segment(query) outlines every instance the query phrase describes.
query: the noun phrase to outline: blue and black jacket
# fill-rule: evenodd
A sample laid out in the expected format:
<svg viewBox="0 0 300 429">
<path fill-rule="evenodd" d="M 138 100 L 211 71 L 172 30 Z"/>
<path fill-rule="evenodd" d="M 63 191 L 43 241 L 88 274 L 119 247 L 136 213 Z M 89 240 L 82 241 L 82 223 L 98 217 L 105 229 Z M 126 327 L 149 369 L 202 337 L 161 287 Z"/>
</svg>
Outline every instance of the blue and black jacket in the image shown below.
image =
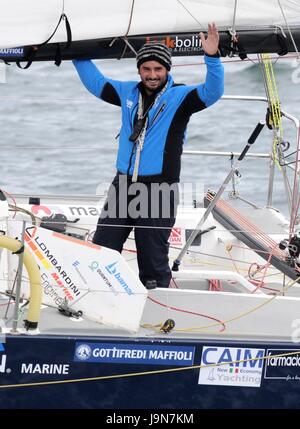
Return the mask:
<svg viewBox="0 0 300 429">
<path fill-rule="evenodd" d="M 177 85 L 173 83 L 172 75 L 168 75 L 168 88 L 159 99 L 158 105 L 154 104 L 148 113 L 148 125 L 143 148 L 140 159 L 138 180 L 144 182 L 179 182 L 181 163 L 181 158 L 186 128 L 191 115 L 212 105 L 223 95 L 224 83 L 224 71 L 220 59 L 216 57 L 205 56 L 205 62 L 207 66 L 207 73 L 205 83 L 193 86 Z M 74 64 L 82 82 L 91 93 L 107 102 L 122 107 L 122 125 L 119 138 L 119 148 L 117 160 L 117 171 L 122 174 L 132 175 L 135 161 L 136 143 L 128 140 L 132 133 L 137 114 L 139 94 L 142 88 L 141 82 L 131 81 L 123 82 L 106 78 L 91 61 L 83 60 L 73 60 Z"/>
</svg>

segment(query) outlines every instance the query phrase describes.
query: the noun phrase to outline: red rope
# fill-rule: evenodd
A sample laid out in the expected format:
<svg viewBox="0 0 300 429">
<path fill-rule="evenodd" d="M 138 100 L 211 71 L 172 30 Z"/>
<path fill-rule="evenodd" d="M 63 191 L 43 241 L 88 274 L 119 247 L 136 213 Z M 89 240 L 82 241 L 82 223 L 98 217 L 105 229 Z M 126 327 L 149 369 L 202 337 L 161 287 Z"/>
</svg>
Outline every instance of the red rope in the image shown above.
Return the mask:
<svg viewBox="0 0 300 429">
<path fill-rule="evenodd" d="M 194 315 L 206 318 L 214 321 L 219 323 L 223 326 L 220 332 L 223 332 L 226 328 L 225 323 L 220 320 L 211 316 L 206 315 L 188 310 L 186 310 L 171 306 L 164 304 L 148 296 L 148 299 L 157 304 L 163 307 L 176 311 Z"/>
<path fill-rule="evenodd" d="M 227 213 L 232 219 L 236 220 L 238 224 L 242 227 L 244 231 L 249 232 L 255 236 L 260 242 L 269 248 L 272 249 L 273 253 L 279 257 L 284 258 L 285 256 L 284 252 L 280 251 L 277 243 L 250 221 L 238 211 L 223 200 L 219 200 L 216 205 L 218 207 L 225 213 Z M 214 197 L 208 194 L 207 197 L 210 201 Z"/>
<path fill-rule="evenodd" d="M 220 206 L 223 206 L 225 212 L 235 215 L 233 217 L 239 221 L 239 223 L 245 226 L 245 231 L 253 233 L 267 246 L 272 248 L 277 246 L 277 243 L 269 237 L 261 230 L 238 211 L 234 208 L 232 207 L 224 201 L 220 201 Z"/>
<path fill-rule="evenodd" d="M 222 289 L 220 281 L 216 279 L 211 279 L 209 282 L 210 287 L 209 288 L 210 291 L 221 291 L 224 289 Z"/>
</svg>

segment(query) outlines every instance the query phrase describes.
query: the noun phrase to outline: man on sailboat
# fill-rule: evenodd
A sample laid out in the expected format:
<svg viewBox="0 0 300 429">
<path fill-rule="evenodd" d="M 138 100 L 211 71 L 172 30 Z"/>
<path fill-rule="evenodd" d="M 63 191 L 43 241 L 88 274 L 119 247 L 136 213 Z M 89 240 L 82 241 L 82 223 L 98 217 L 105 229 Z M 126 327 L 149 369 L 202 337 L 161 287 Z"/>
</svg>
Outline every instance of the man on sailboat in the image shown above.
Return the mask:
<svg viewBox="0 0 300 429">
<path fill-rule="evenodd" d="M 205 83 L 192 86 L 179 85 L 175 84 L 169 72 L 171 68 L 171 51 L 162 43 L 146 43 L 137 54 L 137 66 L 141 82 L 123 82 L 106 78 L 91 61 L 74 60 L 74 64 L 82 82 L 91 93 L 107 102 L 122 107 L 122 125 L 119 138 L 119 147 L 117 161 L 117 174 L 113 181 L 92 242 L 121 252 L 130 231 L 134 228 L 140 279 L 148 289 L 155 287 L 168 287 L 171 279 L 168 255 L 169 246 L 168 241 L 171 230 L 175 222 L 178 199 L 178 183 L 180 179 L 181 156 L 187 124 L 191 115 L 212 105 L 223 95 L 224 73 L 218 52 L 219 35 L 216 25 L 213 23 L 209 25 L 207 37 L 200 33 L 207 71 Z"/>
</svg>

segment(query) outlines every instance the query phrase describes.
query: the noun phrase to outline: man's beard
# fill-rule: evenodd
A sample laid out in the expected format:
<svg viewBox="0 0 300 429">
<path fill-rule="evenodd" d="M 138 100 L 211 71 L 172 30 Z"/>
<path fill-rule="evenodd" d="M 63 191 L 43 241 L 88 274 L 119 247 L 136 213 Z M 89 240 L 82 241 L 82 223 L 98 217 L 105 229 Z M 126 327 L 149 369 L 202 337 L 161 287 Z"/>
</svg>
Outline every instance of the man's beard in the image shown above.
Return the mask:
<svg viewBox="0 0 300 429">
<path fill-rule="evenodd" d="M 167 77 L 165 80 L 160 83 L 160 85 L 155 88 L 150 88 L 152 87 L 146 86 L 144 83 L 145 88 L 150 92 L 153 93 L 157 93 L 161 91 L 165 85 L 167 81 Z"/>
</svg>

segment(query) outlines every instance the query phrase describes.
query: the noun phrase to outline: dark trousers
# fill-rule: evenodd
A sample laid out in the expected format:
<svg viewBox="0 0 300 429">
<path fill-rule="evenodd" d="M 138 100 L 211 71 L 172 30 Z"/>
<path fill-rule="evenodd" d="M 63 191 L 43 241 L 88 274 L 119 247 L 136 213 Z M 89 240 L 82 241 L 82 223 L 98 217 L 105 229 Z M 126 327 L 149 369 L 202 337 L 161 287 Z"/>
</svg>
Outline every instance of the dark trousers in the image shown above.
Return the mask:
<svg viewBox="0 0 300 429">
<path fill-rule="evenodd" d="M 135 237 L 140 280 L 145 285 L 148 280 L 156 280 L 158 287 L 168 287 L 171 279 L 171 273 L 168 256 L 169 248 L 168 238 L 175 221 L 178 202 L 178 188 L 177 184 L 168 185 L 144 183 L 132 184 L 125 175 L 117 175 L 114 179 L 109 190 L 107 199 L 99 219 L 93 242 L 98 244 L 121 252 L 125 242 L 133 228 Z"/>
</svg>

